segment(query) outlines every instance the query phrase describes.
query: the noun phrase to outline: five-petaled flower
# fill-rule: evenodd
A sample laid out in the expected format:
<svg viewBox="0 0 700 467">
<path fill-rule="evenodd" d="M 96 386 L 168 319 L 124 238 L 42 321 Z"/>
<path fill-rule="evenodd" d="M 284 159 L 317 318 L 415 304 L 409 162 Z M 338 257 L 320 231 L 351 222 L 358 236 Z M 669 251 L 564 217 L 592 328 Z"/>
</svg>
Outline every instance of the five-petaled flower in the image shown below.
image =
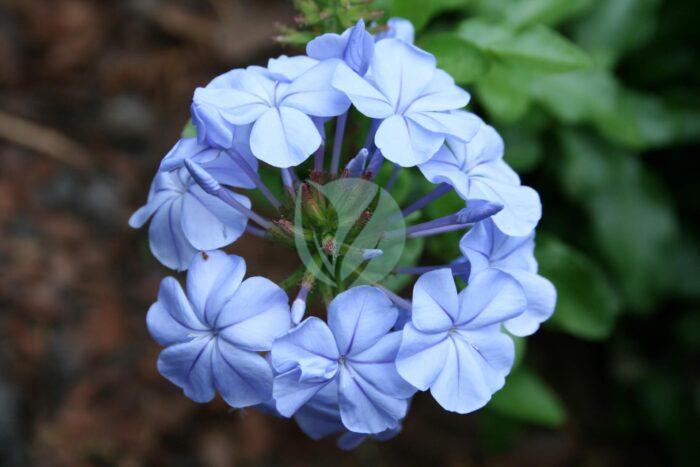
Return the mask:
<svg viewBox="0 0 700 467">
<path fill-rule="evenodd" d="M 269 363 L 259 352 L 270 351 L 274 339 L 285 333 L 291 325 L 288 297 L 282 289 L 267 279 L 260 277 L 254 277 L 243 280 L 247 266 L 242 258 L 219 251 L 214 251 L 197 255 L 189 268 L 185 293 L 175 278 L 169 277 L 162 281 L 157 301 L 150 308 L 147 317 L 148 329 L 156 341 L 166 347 L 158 357 L 158 369 L 161 374 L 183 390 L 186 396 L 197 402 L 212 401 L 217 391 L 231 407 L 248 407 L 267 401 L 271 398 L 273 373 Z"/>
<path fill-rule="evenodd" d="M 394 363 L 401 339 L 401 332 L 390 332 L 398 317 L 398 311 L 384 293 L 370 286 L 360 286 L 341 293 L 328 306 L 328 324 L 315 317 L 308 318 L 285 336 L 275 341 L 272 350 L 272 364 L 279 374 L 275 378 L 273 395 L 277 404 L 277 409 L 282 415 L 291 416 L 327 385 L 337 383 L 338 404 L 342 422 L 350 430 L 357 433 L 377 433 L 396 428 L 406 413 L 409 399 L 416 391 L 398 375 Z"/>
<path fill-rule="evenodd" d="M 524 311 L 526 304 L 524 293 L 516 281 L 500 271 L 488 269 L 475 276 L 466 289 L 458 294 L 450 269 L 441 269 L 424 274 L 416 283 L 414 289 L 411 321 L 403 327 L 403 337 L 396 361 L 398 372 L 407 381 L 420 390 L 430 389 L 434 398 L 444 409 L 460 413 L 467 413 L 483 407 L 490 399 L 493 393 L 501 388 L 514 361 L 514 344 L 510 337 L 501 331 L 501 323 L 519 315 Z"/>
<path fill-rule="evenodd" d="M 470 114 L 462 111 L 450 112 L 465 107 L 469 100 L 469 94 L 457 86 L 448 74 L 436 68 L 435 57 L 399 39 L 388 38 L 377 42 L 368 75 L 363 78 L 346 65 L 342 64 L 336 70 L 332 83 L 335 88 L 345 93 L 359 111 L 370 118 L 381 120 L 376 132 L 374 141 L 387 159 L 404 167 L 411 167 L 426 161 L 438 151 L 448 135 L 466 141 L 470 139 L 478 129 L 480 122 Z"/>
</svg>

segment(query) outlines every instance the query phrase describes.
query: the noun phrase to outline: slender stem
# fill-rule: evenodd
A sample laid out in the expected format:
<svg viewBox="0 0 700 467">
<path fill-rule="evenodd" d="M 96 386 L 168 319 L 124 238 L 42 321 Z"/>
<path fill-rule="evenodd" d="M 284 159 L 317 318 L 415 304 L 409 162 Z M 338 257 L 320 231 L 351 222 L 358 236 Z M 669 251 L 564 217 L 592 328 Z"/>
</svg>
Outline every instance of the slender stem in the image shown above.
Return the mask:
<svg viewBox="0 0 700 467">
<path fill-rule="evenodd" d="M 448 183 L 443 183 L 439 185 L 429 193 L 404 209 L 402 212 L 404 216 L 408 216 L 414 212 L 419 210 L 431 203 L 433 201 L 448 193 L 453 189 Z"/>
<path fill-rule="evenodd" d="M 273 224 L 268 220 L 246 207 L 237 200 L 230 191 L 223 188 L 216 193 L 216 194 L 220 199 L 236 209 L 240 212 L 248 217 L 267 231 Z"/>
<path fill-rule="evenodd" d="M 254 212 L 239 202 L 232 193 L 223 187 L 216 179 L 197 163 L 189 159 L 185 159 L 184 164 L 190 174 L 196 183 L 208 194 L 217 197 L 234 208 L 240 213 L 257 223 L 266 230 L 273 226 L 272 222 Z"/>
<path fill-rule="evenodd" d="M 276 209 L 280 208 L 281 204 L 274 195 L 264 183 L 260 177 L 248 163 L 242 155 L 232 148 L 228 153 L 233 160 L 254 183 L 264 196 Z"/>
<path fill-rule="evenodd" d="M 376 119 L 372 119 L 369 127 L 364 146 L 370 150 L 374 147 L 374 139 L 378 128 L 382 120 Z"/>
<path fill-rule="evenodd" d="M 331 168 L 330 170 L 332 175 L 337 175 L 340 164 L 340 158 L 345 130 L 348 117 L 348 111 L 337 118 L 333 147 L 332 151 Z"/>
<path fill-rule="evenodd" d="M 293 181 L 293 179 L 288 169 L 284 168 L 282 168 L 281 170 L 280 168 L 281 176 L 284 187 L 292 192 L 294 192 Z"/>
<path fill-rule="evenodd" d="M 470 262 L 465 262 L 461 263 L 457 263 L 446 265 L 423 266 L 407 267 L 396 267 L 393 272 L 398 274 L 419 275 L 436 270 L 447 268 L 451 269 L 453 275 L 469 275 L 470 269 Z"/>
<path fill-rule="evenodd" d="M 410 239 L 436 235 L 464 229 L 473 224 L 469 223 L 457 223 L 454 224 L 443 226 L 407 233 L 406 237 Z"/>
<path fill-rule="evenodd" d="M 319 172 L 323 172 L 324 168 L 325 148 L 325 142 L 322 142 L 321 144 L 314 154 L 314 171 Z"/>
<path fill-rule="evenodd" d="M 449 215 L 438 218 L 433 220 L 418 224 L 410 226 L 406 228 L 406 233 L 409 234 L 420 231 L 425 230 L 441 227 L 453 224 L 465 224 L 465 222 L 460 222 L 458 214 L 454 213 Z"/>
<path fill-rule="evenodd" d="M 397 307 L 401 308 L 410 312 L 412 308 L 411 302 L 397 295 L 388 289 L 378 284 L 374 284 L 377 288 L 387 295 L 387 296 Z"/>
<path fill-rule="evenodd" d="M 254 236 L 265 239 L 267 236 L 265 231 L 256 227 L 249 225 L 247 226 L 246 227 L 245 232 Z"/>
<path fill-rule="evenodd" d="M 368 169 L 371 173 L 370 180 L 374 180 L 377 176 L 384 160 L 384 156 L 379 149 L 376 149 L 373 154 L 368 163 Z"/>
<path fill-rule="evenodd" d="M 398 175 L 401 168 L 398 164 L 394 164 L 392 168 L 392 172 L 389 179 L 386 184 L 385 189 L 386 191 L 390 191 L 392 189 L 398 178 Z"/>
</svg>

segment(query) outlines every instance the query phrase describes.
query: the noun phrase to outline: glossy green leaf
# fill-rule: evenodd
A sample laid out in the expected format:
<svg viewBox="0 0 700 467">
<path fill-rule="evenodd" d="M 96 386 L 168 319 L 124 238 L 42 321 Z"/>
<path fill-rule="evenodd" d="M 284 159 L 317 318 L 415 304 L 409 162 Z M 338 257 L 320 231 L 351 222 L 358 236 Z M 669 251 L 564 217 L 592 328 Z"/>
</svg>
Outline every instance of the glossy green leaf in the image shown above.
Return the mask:
<svg viewBox="0 0 700 467">
<path fill-rule="evenodd" d="M 582 133 L 566 132 L 562 137 L 564 159 L 561 165 L 563 189 L 587 209 L 594 239 L 625 293 L 625 299 L 637 309 L 646 309 L 652 306 L 657 295 L 662 291 L 672 272 L 668 266 L 670 250 L 679 238 L 678 225 L 671 202 L 660 183 L 639 159 L 625 151 L 617 150 L 597 139 Z"/>
<path fill-rule="evenodd" d="M 448 32 L 442 32 L 424 35 L 419 42 L 418 45 L 436 56 L 438 65 L 451 75 L 457 83 L 466 84 L 470 83 L 482 76 L 487 72 L 490 65 L 486 55 L 474 46 L 460 39 L 456 33 Z"/>
<path fill-rule="evenodd" d="M 533 372 L 524 366 L 516 369 L 507 377 L 505 386 L 493 396 L 487 407 L 495 413 L 513 418 L 518 420 L 548 427 L 559 427 L 565 422 L 567 417 L 566 410 L 562 403 L 552 389 Z"/>
<path fill-rule="evenodd" d="M 576 45 L 551 28 L 542 25 L 538 25 L 527 29 L 509 38 L 505 38 L 489 45 L 488 49 L 498 57 L 511 63 L 528 67 L 538 71 L 547 72 L 558 72 L 575 70 L 588 67 L 591 62 L 586 53 Z"/>
<path fill-rule="evenodd" d="M 536 254 L 539 264 L 539 273 L 552 281 L 557 290 L 557 304 L 553 317 L 549 320 L 550 325 L 580 338 L 594 340 L 606 338 L 612 332 L 619 309 L 619 300 L 600 268 L 584 255 L 558 240 L 548 236 L 540 235 L 537 241 Z"/>
<path fill-rule="evenodd" d="M 574 30 L 574 39 L 586 49 L 593 52 L 607 63 L 613 63 L 623 54 L 644 45 L 652 36 L 656 28 L 660 0 L 606 0 L 598 1 L 591 14 L 577 24 Z"/>
<path fill-rule="evenodd" d="M 504 16 L 507 23 L 517 28 L 529 26 L 537 24 L 556 25 L 562 22 L 578 16 L 588 11 L 595 2 L 595 0 L 517 0 L 515 1 L 510 1 L 508 7 L 503 9 Z"/>
</svg>

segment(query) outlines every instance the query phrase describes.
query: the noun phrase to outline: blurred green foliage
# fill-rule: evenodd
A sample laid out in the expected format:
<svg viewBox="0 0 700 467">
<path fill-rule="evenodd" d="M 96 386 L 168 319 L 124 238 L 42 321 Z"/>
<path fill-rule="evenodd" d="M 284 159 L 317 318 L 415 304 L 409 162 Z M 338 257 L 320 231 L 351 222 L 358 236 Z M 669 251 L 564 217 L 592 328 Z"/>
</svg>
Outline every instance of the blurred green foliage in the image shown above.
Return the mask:
<svg viewBox="0 0 700 467">
<path fill-rule="evenodd" d="M 629 388 L 645 423 L 643 427 L 620 424 L 631 433 L 652 431 L 664 437 L 678 463 L 691 464 L 697 449 L 700 390 L 697 372 L 684 383 L 669 367 L 668 358 L 697 353 L 700 318 L 697 312 L 672 313 L 667 304 L 700 308 L 700 243 L 695 225 L 679 213 L 700 214 L 698 191 L 687 163 L 688 149 L 700 139 L 700 71 L 694 48 L 697 44 L 692 2 L 647 0 L 377 0 L 374 4 L 389 16 L 402 16 L 412 20 L 417 29 L 417 44 L 437 56 L 438 64 L 473 94 L 470 108 L 496 127 L 506 140 L 506 159 L 543 195 L 544 217 L 538 232 L 537 256 L 542 274 L 554 282 L 559 293 L 557 310 L 545 329 L 593 341 L 609 340 L 610 358 L 632 368 L 634 359 L 624 350 L 629 338 L 616 331 L 621 320 L 642 320 L 653 329 L 655 320 L 671 322 L 677 337 L 665 343 L 664 356 L 646 360 L 639 371 L 617 374 L 619 387 Z M 507 437 L 518 433 L 502 423 L 502 417 L 550 427 L 566 423 L 566 409 L 555 393 L 524 360 L 487 408 L 483 429 L 492 428 Z M 451 261 L 457 253 L 458 233 L 427 241 L 427 254 L 440 261 Z M 446 196 L 425 209 L 430 217 L 452 213 L 461 205 L 458 197 Z"/>
</svg>

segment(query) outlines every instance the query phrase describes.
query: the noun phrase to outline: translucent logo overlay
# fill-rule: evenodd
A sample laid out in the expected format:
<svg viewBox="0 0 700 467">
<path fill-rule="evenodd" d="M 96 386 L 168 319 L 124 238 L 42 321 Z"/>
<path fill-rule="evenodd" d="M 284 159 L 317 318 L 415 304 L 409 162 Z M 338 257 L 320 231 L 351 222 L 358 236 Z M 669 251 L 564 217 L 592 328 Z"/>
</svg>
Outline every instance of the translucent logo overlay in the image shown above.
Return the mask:
<svg viewBox="0 0 700 467">
<path fill-rule="evenodd" d="M 308 272 L 314 275 L 316 279 L 334 288 L 345 289 L 358 285 L 378 283 L 393 271 L 402 255 L 406 239 L 405 222 L 399 206 L 388 192 L 376 184 L 361 178 L 341 178 L 325 184 L 309 182 L 309 191 L 303 192 L 300 188 L 295 205 L 294 234 L 296 249 Z"/>
</svg>

